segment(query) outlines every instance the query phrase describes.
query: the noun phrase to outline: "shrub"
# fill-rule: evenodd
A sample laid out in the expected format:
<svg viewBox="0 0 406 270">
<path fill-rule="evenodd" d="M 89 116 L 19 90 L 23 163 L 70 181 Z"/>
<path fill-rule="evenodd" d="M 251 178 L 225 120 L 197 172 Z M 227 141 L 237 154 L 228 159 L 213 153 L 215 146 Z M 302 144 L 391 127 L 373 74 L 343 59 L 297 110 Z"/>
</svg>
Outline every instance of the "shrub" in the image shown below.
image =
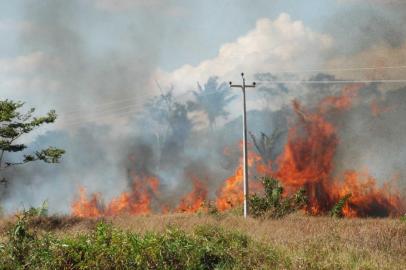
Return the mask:
<svg viewBox="0 0 406 270">
<path fill-rule="evenodd" d="M 279 218 L 296 211 L 303 207 L 306 202 L 305 189 L 299 189 L 295 194 L 288 196 L 283 196 L 283 188 L 280 184 L 278 180 L 270 177 L 262 177 L 262 181 L 264 188 L 264 196 L 260 196 L 255 194 L 249 198 L 249 201 L 251 213 L 254 217 L 262 217 Z"/>
</svg>

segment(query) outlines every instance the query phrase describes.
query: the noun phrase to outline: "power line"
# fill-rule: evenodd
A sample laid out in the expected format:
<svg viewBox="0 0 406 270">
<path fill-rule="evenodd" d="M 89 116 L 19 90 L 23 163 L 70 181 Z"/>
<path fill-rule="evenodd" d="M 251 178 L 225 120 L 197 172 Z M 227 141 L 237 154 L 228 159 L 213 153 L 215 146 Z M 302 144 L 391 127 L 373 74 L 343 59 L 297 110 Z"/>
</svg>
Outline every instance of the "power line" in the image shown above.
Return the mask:
<svg viewBox="0 0 406 270">
<path fill-rule="evenodd" d="M 406 69 L 406 65 L 402 65 L 398 66 L 392 66 L 372 67 L 355 67 L 335 68 L 316 69 L 300 70 L 284 70 L 272 71 L 270 72 L 277 73 L 303 73 L 322 72 L 342 71 L 355 71 L 360 70 L 358 71 L 368 70 L 372 70 L 391 69 Z"/>
<path fill-rule="evenodd" d="M 118 107 L 107 108 L 103 108 L 106 104 L 121 103 L 125 100 L 118 100 L 112 102 L 103 104 L 99 104 L 95 106 L 97 108 L 94 110 L 78 110 L 72 111 L 65 113 L 60 114 L 61 118 L 69 118 L 72 116 L 78 120 L 84 118 L 81 116 L 76 116 L 76 114 L 85 114 L 87 113 L 92 114 L 97 113 L 99 116 L 100 112 L 103 115 L 105 111 L 114 113 L 114 111 L 121 110 L 124 108 L 130 108 L 135 106 L 139 106 L 140 107 L 144 106 L 144 103 L 140 104 L 136 104 L 136 103 Z M 193 92 L 189 91 L 176 96 L 174 97 L 177 98 L 185 96 L 192 93 Z M 215 94 L 218 94 L 218 92 L 212 92 L 214 93 L 210 93 L 202 94 L 202 96 L 207 96 Z M 130 99 L 132 100 L 126 100 L 128 101 L 132 101 L 135 99 Z M 73 119 L 68 119 L 71 120 Z"/>
<path fill-rule="evenodd" d="M 79 121 L 63 122 L 63 124 L 61 124 L 65 127 L 70 126 L 75 126 L 91 122 L 96 120 L 103 119 L 109 117 L 121 117 L 129 115 L 139 111 L 140 108 L 138 107 L 134 107 L 134 108 L 121 111 L 111 112 L 113 113 L 107 114 L 100 114 L 89 118 L 85 118 Z"/>
<path fill-rule="evenodd" d="M 258 83 L 259 85 L 268 84 L 339 84 L 360 83 L 405 83 L 406 81 L 406 80 L 402 79 L 400 80 L 333 80 L 329 81 L 311 80 L 307 81 L 303 80 L 276 80 L 274 81 L 270 80 L 265 81 L 261 81 Z"/>
<path fill-rule="evenodd" d="M 100 110 L 104 110 L 106 109 L 102 107 L 107 107 L 111 105 L 126 103 L 135 101 L 139 101 L 141 99 L 145 98 L 150 95 L 145 93 L 144 95 L 139 95 L 135 98 L 136 97 L 128 97 L 124 99 L 113 100 L 108 102 L 99 103 L 94 105 L 89 109 L 88 108 L 69 111 L 65 112 L 64 115 L 73 114 L 83 113 L 95 111 Z"/>
<path fill-rule="evenodd" d="M 143 107 L 145 103 L 137 103 L 131 104 L 124 106 L 108 108 L 104 108 L 104 107 L 115 104 L 124 104 L 128 102 L 135 101 L 135 98 L 129 98 L 125 99 L 115 100 L 109 102 L 98 104 L 94 106 L 95 110 L 91 111 L 87 110 L 80 110 L 72 111 L 65 113 L 61 114 L 61 118 L 67 118 L 68 120 L 64 126 L 76 125 L 111 116 L 117 116 L 119 115 L 124 116 L 130 112 L 134 111 L 133 109 L 137 110 Z M 400 80 L 338 80 L 328 81 L 312 80 L 308 81 L 302 80 L 277 80 L 261 81 L 258 85 L 277 84 L 337 84 L 360 83 L 405 83 L 406 81 L 402 79 Z M 96 115 L 81 117 L 74 117 L 74 114 L 85 113 L 96 114 Z M 192 90 L 184 93 L 177 96 L 178 97 L 182 97 L 189 94 L 192 94 Z M 218 94 L 216 91 L 211 93 L 201 94 L 205 96 Z M 140 97 L 136 98 L 139 102 Z M 391 67 L 384 67 L 387 68 L 393 68 Z"/>
<path fill-rule="evenodd" d="M 134 104 L 131 106 L 124 107 L 120 108 L 116 108 L 115 110 L 106 112 L 102 112 L 95 115 L 80 117 L 75 118 L 77 119 L 68 119 L 70 120 L 64 122 L 64 126 L 72 126 L 79 125 L 83 123 L 87 123 L 96 120 L 108 117 L 119 116 L 124 116 L 132 114 L 132 113 L 140 111 L 144 106 L 143 102 L 140 104 Z M 159 106 L 155 106 L 156 109 L 165 107 L 167 106 L 161 105 Z"/>
<path fill-rule="evenodd" d="M 104 109 L 100 109 L 92 111 L 77 111 L 79 114 L 79 112 L 83 115 L 79 116 L 75 114 L 61 114 L 61 117 L 67 119 L 67 120 L 76 119 L 74 118 L 79 119 L 87 116 L 89 115 L 98 114 L 107 112 L 113 112 L 117 110 L 121 110 L 123 109 L 135 107 L 135 106 L 138 107 L 142 104 L 132 103 L 134 104 L 124 105 L 126 106 L 115 107 Z M 83 116 L 84 113 L 86 116 Z"/>
<path fill-rule="evenodd" d="M 100 103 L 95 105 L 90 108 L 74 110 L 65 112 L 64 115 L 72 115 L 85 112 L 90 112 L 98 110 L 104 110 L 103 106 L 104 107 L 106 107 L 108 106 L 117 104 L 126 103 L 138 100 L 138 97 L 136 100 L 133 96 L 133 98 L 131 98 L 123 100 L 119 100 L 107 103 Z"/>
</svg>

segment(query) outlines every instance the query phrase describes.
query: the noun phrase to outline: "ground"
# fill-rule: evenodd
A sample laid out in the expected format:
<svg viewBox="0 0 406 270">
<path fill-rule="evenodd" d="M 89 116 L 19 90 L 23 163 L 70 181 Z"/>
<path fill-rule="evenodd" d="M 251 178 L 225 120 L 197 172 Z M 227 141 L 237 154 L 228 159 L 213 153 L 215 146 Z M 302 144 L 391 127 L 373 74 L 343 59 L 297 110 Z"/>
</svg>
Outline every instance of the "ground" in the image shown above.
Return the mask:
<svg viewBox="0 0 406 270">
<path fill-rule="evenodd" d="M 185 214 L 152 215 L 140 216 L 122 216 L 104 219 L 107 223 L 111 223 L 113 227 L 143 235 L 148 232 L 163 232 L 169 227 L 175 227 L 191 234 L 198 226 L 206 225 L 246 235 L 254 241 L 269 246 L 276 251 L 278 264 L 275 268 L 298 269 L 405 269 L 406 261 L 406 222 L 396 218 L 374 219 L 361 219 L 357 218 L 345 219 L 339 219 L 327 217 L 311 217 L 296 213 L 281 219 L 271 220 L 257 220 L 250 218 L 246 220 L 239 216 L 229 215 Z M 65 217 L 41 217 L 33 219 L 30 226 L 40 230 L 51 231 L 60 237 L 68 235 L 84 234 L 93 231 L 99 219 Z M 0 221 L 0 233 L 4 240 L 6 232 L 14 218 L 7 218 Z"/>
</svg>

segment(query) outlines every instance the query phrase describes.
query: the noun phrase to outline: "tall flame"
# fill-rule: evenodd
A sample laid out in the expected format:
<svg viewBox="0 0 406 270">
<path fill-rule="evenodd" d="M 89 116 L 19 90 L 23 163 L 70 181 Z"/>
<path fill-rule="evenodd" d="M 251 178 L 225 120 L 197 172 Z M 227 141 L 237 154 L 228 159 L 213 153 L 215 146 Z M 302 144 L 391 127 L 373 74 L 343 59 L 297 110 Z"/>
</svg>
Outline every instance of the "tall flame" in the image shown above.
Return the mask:
<svg viewBox="0 0 406 270">
<path fill-rule="evenodd" d="M 218 192 L 216 202 L 216 207 L 221 211 L 222 211 L 241 205 L 244 199 L 243 186 L 243 163 L 241 158 L 239 164 L 235 172 L 236 173 L 225 180 L 223 185 Z M 259 173 L 263 175 L 267 173 L 270 167 L 263 164 L 259 155 L 254 152 L 250 150 L 250 146 L 249 144 L 248 159 L 248 167 L 250 172 L 249 177 L 250 192 L 260 192 L 262 185 L 253 177 L 251 173 Z M 242 148 L 242 141 L 240 144 L 240 148 Z"/>
<path fill-rule="evenodd" d="M 288 131 L 287 140 L 282 152 L 276 160 L 264 163 L 259 155 L 250 149 L 248 156 L 250 191 L 255 193 L 262 191 L 262 185 L 255 179 L 255 175 L 261 176 L 266 175 L 275 177 L 283 183 L 286 193 L 294 192 L 300 188 L 305 188 L 308 198 L 308 202 L 305 210 L 309 213 L 316 215 L 327 212 L 344 196 L 351 194 L 343 209 L 343 214 L 348 217 L 381 216 L 387 216 L 398 215 L 405 210 L 405 204 L 399 193 L 393 190 L 388 182 L 381 187 L 377 186 L 377 181 L 367 173 L 360 173 L 353 170 L 345 172 L 342 177 L 333 177 L 334 159 L 340 141 L 336 127 L 331 120 L 335 114 L 350 110 L 356 100 L 358 90 L 364 85 L 354 84 L 344 88 L 341 95 L 325 97 L 313 108 L 305 108 L 297 101 L 293 101 L 293 109 L 296 116 Z M 101 194 L 92 194 L 88 197 L 84 188 L 80 189 L 78 198 L 72 205 L 72 214 L 76 216 L 96 217 L 101 216 L 110 216 L 124 213 L 135 214 L 146 214 L 154 210 L 162 213 L 175 212 L 194 212 L 207 209 L 205 205 L 208 199 L 208 191 L 207 182 L 192 175 L 190 178 L 193 185 L 192 191 L 184 195 L 179 201 L 178 205 L 173 208 L 169 207 L 170 203 L 158 201 L 159 193 L 159 179 L 151 176 L 140 176 L 133 173 L 131 191 L 123 193 L 106 205 L 102 204 Z M 218 191 L 215 203 L 218 210 L 223 211 L 242 204 L 243 200 L 243 167 L 241 159 L 234 174 L 226 179 Z M 378 115 L 386 110 L 377 107 L 374 103 L 371 110 L 374 115 Z M 229 152 L 226 147 L 225 154 Z M 156 207 L 152 207 L 154 201 Z"/>
<path fill-rule="evenodd" d="M 356 92 L 362 85 L 357 84 L 344 89 L 342 95 L 337 97 L 328 97 L 322 100 L 314 111 L 307 111 L 296 101 L 292 104 L 299 120 L 288 131 L 288 140 L 283 152 L 277 161 L 279 169 L 273 174 L 289 189 L 294 190 L 300 187 L 306 188 L 308 199 L 307 211 L 313 214 L 319 214 L 327 211 L 343 196 L 351 194 L 349 202 L 344 206 L 344 216 L 385 216 L 399 214 L 403 207 L 400 194 L 393 192 L 389 192 L 389 186 L 378 187 L 374 178 L 368 175 L 364 176 L 354 171 L 345 172 L 344 179 L 333 179 L 332 174 L 334 168 L 333 164 L 334 158 L 339 141 L 336 128 L 332 123 L 327 120 L 328 116 L 336 112 L 350 109 Z"/>
<path fill-rule="evenodd" d="M 179 204 L 177 208 L 176 207 L 176 212 L 196 212 L 201 209 L 205 208 L 205 203 L 207 199 L 207 194 L 208 192 L 207 188 L 204 183 L 200 181 L 200 180 L 193 176 L 192 175 L 193 185 L 193 190 L 182 198 L 181 199 Z"/>
</svg>

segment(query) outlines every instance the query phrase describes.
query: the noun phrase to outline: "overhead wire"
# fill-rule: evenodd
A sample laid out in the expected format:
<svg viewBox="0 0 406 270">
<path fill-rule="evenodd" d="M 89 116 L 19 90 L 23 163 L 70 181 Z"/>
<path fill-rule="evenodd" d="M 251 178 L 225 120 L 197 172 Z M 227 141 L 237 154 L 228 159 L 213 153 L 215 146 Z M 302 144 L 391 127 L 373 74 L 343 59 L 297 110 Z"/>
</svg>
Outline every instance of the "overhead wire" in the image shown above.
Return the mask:
<svg viewBox="0 0 406 270">
<path fill-rule="evenodd" d="M 401 65 L 397 66 L 384 66 L 378 67 L 380 66 L 370 67 L 349 67 L 339 68 L 341 67 L 335 68 L 330 68 L 310 69 L 302 70 L 298 69 L 294 70 L 295 69 L 289 70 L 285 70 L 269 71 L 272 73 L 302 73 L 323 72 L 344 71 L 355 71 L 360 70 L 358 71 L 368 70 L 372 70 L 393 69 L 406 69 L 406 65 Z"/>
<path fill-rule="evenodd" d="M 406 80 L 402 79 L 398 79 L 400 80 L 324 80 L 326 81 L 318 80 L 307 80 L 309 81 L 303 80 L 262 80 L 257 83 L 258 85 L 261 84 L 290 84 L 288 83 L 297 84 L 335 84 L 362 83 L 405 83 L 406 81 Z"/>
<path fill-rule="evenodd" d="M 80 124 L 105 117 L 114 116 L 125 116 L 136 111 L 144 106 L 144 103 L 136 104 L 130 104 L 125 106 L 106 108 L 112 105 L 125 104 L 129 102 L 136 101 L 148 96 L 148 94 L 144 94 L 143 96 L 131 97 L 97 104 L 93 106 L 91 110 L 75 110 L 66 112 L 61 115 L 64 119 L 66 117 L 69 119 L 64 126 L 68 126 Z M 256 85 L 283 84 L 337 84 L 360 83 L 406 83 L 406 80 L 401 79 L 397 80 L 383 79 L 385 80 L 260 80 Z M 320 72 L 343 71 L 366 70 L 389 69 L 406 69 L 406 66 L 400 66 L 365 67 L 334 68 L 326 69 L 295 70 L 281 70 L 277 73 L 303 73 Z M 82 114 L 84 113 L 97 114 L 92 116 L 78 117 L 68 118 L 77 114 Z M 181 97 L 192 93 L 192 91 L 188 91 L 178 96 Z M 209 93 L 203 95 L 207 96 L 217 94 L 217 92 Z M 157 81 L 156 81 L 162 96 L 163 93 L 161 88 Z"/>
</svg>

